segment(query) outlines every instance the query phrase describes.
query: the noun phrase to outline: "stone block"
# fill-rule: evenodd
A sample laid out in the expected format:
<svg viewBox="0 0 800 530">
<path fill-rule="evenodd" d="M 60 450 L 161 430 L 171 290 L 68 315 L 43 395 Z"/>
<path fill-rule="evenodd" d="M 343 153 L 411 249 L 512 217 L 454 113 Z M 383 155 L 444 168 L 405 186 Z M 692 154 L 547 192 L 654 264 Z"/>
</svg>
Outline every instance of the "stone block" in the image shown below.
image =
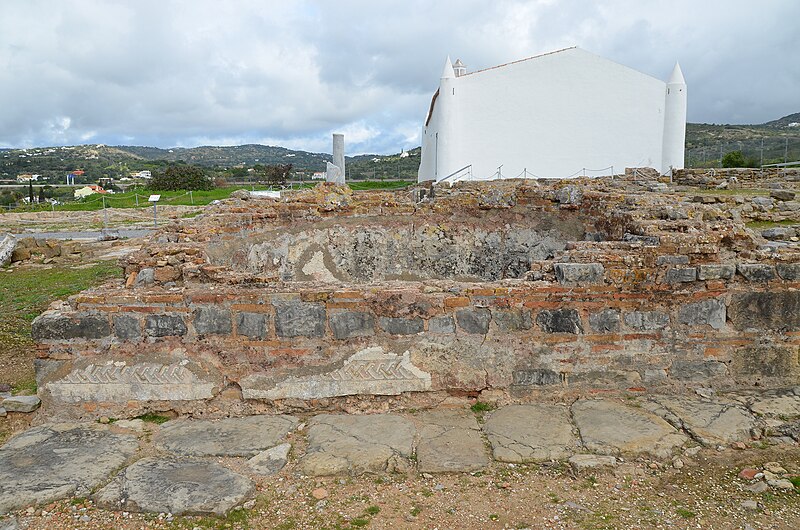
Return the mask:
<svg viewBox="0 0 800 530">
<path fill-rule="evenodd" d="M 29 413 L 38 409 L 41 403 L 40 399 L 36 396 L 11 396 L 13 397 L 6 398 L 0 403 L 5 410 L 11 412 L 16 412 Z"/>
<path fill-rule="evenodd" d="M 193 311 L 193 323 L 195 330 L 198 335 L 230 335 L 232 332 L 232 324 L 231 311 L 210 306 L 208 307 L 199 307 Z"/>
<path fill-rule="evenodd" d="M 705 280 L 732 279 L 736 271 L 736 266 L 732 264 L 705 264 L 698 267 L 697 279 L 705 281 Z"/>
<path fill-rule="evenodd" d="M 607 309 L 600 312 L 589 315 L 589 324 L 592 331 L 599 333 L 611 333 L 618 332 L 620 329 L 621 317 L 619 312 L 611 309 Z"/>
<path fill-rule="evenodd" d="M 132 401 L 186 401 L 207 399 L 212 397 L 212 392 L 218 382 L 202 380 L 186 367 L 178 363 L 167 365 L 156 363 L 128 364 L 122 360 L 113 363 L 98 365 L 92 364 L 76 367 L 62 378 L 46 383 L 46 387 L 56 402 L 69 403 L 78 403 L 90 401 L 125 403 Z"/>
<path fill-rule="evenodd" d="M 784 378 L 791 378 L 795 380 L 800 373 L 800 363 L 798 347 L 787 347 L 770 344 L 762 344 L 738 349 L 734 352 L 730 368 L 732 374 L 737 377 L 751 377 L 756 376 Z"/>
<path fill-rule="evenodd" d="M 751 328 L 762 330 L 800 330 L 800 291 L 778 291 L 776 292 L 754 292 L 734 294 L 728 307 L 728 319 L 737 330 L 744 330 Z"/>
<path fill-rule="evenodd" d="M 680 283 L 697 281 L 697 270 L 693 267 L 674 267 L 667 270 L 666 277 L 666 281 L 669 283 Z"/>
<path fill-rule="evenodd" d="M 689 265 L 689 257 L 685 255 L 661 255 L 657 257 L 656 262 L 658 266 L 669 265 Z"/>
<path fill-rule="evenodd" d="M 236 324 L 237 334 L 241 336 L 245 336 L 251 339 L 264 339 L 268 333 L 268 326 L 267 315 L 263 313 L 247 312 L 241 312 L 236 314 Z"/>
<path fill-rule="evenodd" d="M 795 196 L 796 195 L 794 191 L 788 190 L 779 189 L 775 189 L 770 191 L 770 197 L 780 201 L 790 201 L 794 200 Z"/>
<path fill-rule="evenodd" d="M 625 242 L 640 244 L 644 246 L 651 246 L 656 247 L 660 245 L 660 238 L 657 236 L 647 236 L 637 235 L 629 233 L 625 233 L 622 240 Z"/>
<path fill-rule="evenodd" d="M 775 279 L 776 275 L 775 267 L 767 264 L 737 264 L 737 271 L 749 281 L 758 282 L 766 282 Z"/>
<path fill-rule="evenodd" d="M 329 318 L 329 324 L 335 338 L 340 340 L 357 337 L 370 336 L 374 335 L 374 318 L 373 314 L 368 312 L 348 311 L 344 311 L 331 314 Z"/>
<path fill-rule="evenodd" d="M 526 369 L 514 370 L 512 373 L 512 384 L 516 386 L 541 386 L 559 384 L 561 383 L 561 375 L 552 370 L 538 368 L 540 369 Z"/>
<path fill-rule="evenodd" d="M 185 321 L 180 315 L 162 314 L 147 315 L 145 322 L 145 333 L 149 336 L 155 337 L 182 336 L 186 334 L 187 328 Z"/>
<path fill-rule="evenodd" d="M 574 309 L 560 309 L 556 310 L 543 310 L 536 316 L 536 322 L 545 332 L 552 333 L 566 333 L 579 334 L 583 333 L 583 329 L 578 311 Z"/>
<path fill-rule="evenodd" d="M 750 200 L 753 205 L 762 209 L 771 209 L 774 205 L 774 199 L 767 197 L 755 197 Z"/>
<path fill-rule="evenodd" d="M 603 282 L 605 270 L 601 264 L 597 263 L 557 263 L 553 265 L 556 277 L 561 284 L 595 284 Z"/>
<path fill-rule="evenodd" d="M 445 316 L 433 317 L 428 322 L 428 331 L 432 333 L 445 334 L 454 334 L 456 330 L 454 318 L 446 314 Z"/>
<path fill-rule="evenodd" d="M 395 335 L 412 335 L 420 333 L 424 331 L 424 321 L 420 318 L 405 318 L 379 317 L 379 327 L 386 332 Z"/>
<path fill-rule="evenodd" d="M 165 265 L 167 266 L 157 267 L 154 272 L 154 278 L 156 282 L 162 283 L 174 281 L 178 280 L 181 276 L 181 271 L 179 268 L 169 265 Z"/>
<path fill-rule="evenodd" d="M 663 312 L 655 311 L 635 311 L 624 315 L 624 321 L 627 326 L 638 331 L 647 331 L 658 330 L 666 328 L 670 323 L 669 315 Z"/>
<path fill-rule="evenodd" d="M 728 370 L 725 364 L 721 362 L 705 360 L 700 361 L 680 360 L 675 360 L 672 364 L 669 372 L 671 377 L 682 381 L 693 382 L 703 382 L 728 375 Z"/>
<path fill-rule="evenodd" d="M 800 263 L 780 263 L 776 265 L 776 270 L 781 279 L 788 281 L 800 281 Z"/>
<path fill-rule="evenodd" d="M 35 340 L 59 340 L 82 339 L 92 340 L 104 338 L 111 334 L 111 328 L 108 319 L 105 315 L 88 313 L 69 315 L 46 312 L 35 319 L 32 325 L 32 335 Z"/>
<path fill-rule="evenodd" d="M 726 316 L 726 307 L 723 300 L 715 299 L 710 299 L 694 303 L 687 304 L 680 308 L 678 315 L 678 322 L 690 326 L 699 326 L 708 325 L 715 329 L 721 329 L 725 326 Z"/>
<path fill-rule="evenodd" d="M 134 341 L 140 339 L 142 335 L 141 325 L 138 318 L 134 315 L 128 314 L 120 314 L 113 317 L 113 324 L 114 334 L 120 341 Z"/>
<path fill-rule="evenodd" d="M 762 230 L 761 235 L 766 239 L 773 241 L 787 240 L 795 235 L 795 230 L 787 227 L 775 227 Z"/>
<path fill-rule="evenodd" d="M 517 309 L 512 310 L 492 310 L 491 313 L 492 318 L 495 322 L 500 330 L 507 331 L 512 331 L 529 330 L 532 326 L 532 318 L 529 310 Z"/>
<path fill-rule="evenodd" d="M 408 351 L 401 354 L 386 352 L 380 347 L 372 347 L 360 351 L 345 359 L 341 366 L 328 372 L 321 372 L 311 375 L 293 376 L 277 383 L 262 379 L 258 376 L 251 376 L 240 381 L 245 399 L 285 399 L 289 398 L 308 399 L 318 399 L 337 396 L 354 395 L 397 395 L 407 392 L 427 391 L 431 389 L 431 374 L 423 371 L 413 364 Z"/>
<path fill-rule="evenodd" d="M 489 325 L 492 317 L 491 313 L 488 309 L 480 308 L 469 308 L 456 311 L 456 320 L 460 329 L 471 334 L 484 334 L 488 333 Z"/>
<path fill-rule="evenodd" d="M 155 272 L 153 268 L 143 268 L 137 273 L 136 278 L 134 284 L 136 286 L 149 286 L 153 284 L 155 280 Z"/>
<path fill-rule="evenodd" d="M 278 337 L 321 337 L 325 335 L 326 310 L 321 304 L 306 302 L 280 302 L 275 304 L 276 308 L 275 315 L 275 327 Z"/>
</svg>

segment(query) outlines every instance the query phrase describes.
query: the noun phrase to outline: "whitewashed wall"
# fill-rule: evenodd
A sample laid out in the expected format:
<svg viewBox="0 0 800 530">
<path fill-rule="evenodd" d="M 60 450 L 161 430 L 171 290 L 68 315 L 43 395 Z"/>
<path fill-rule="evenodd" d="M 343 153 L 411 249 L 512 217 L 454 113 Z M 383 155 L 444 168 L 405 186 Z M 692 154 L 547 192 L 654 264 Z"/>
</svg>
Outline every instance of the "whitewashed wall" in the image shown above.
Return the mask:
<svg viewBox="0 0 800 530">
<path fill-rule="evenodd" d="M 489 177 L 502 163 L 502 175 L 506 178 L 515 177 L 525 170 L 540 177 L 566 177 L 581 172 L 582 168 L 597 169 L 613 166 L 616 172 L 622 172 L 625 167 L 654 167 L 663 171 L 662 160 L 666 83 L 662 81 L 577 48 L 564 50 L 451 79 L 444 79 L 428 126 L 423 128 L 423 151 L 418 180 L 438 180 L 471 163 L 474 178 Z M 588 176 L 600 174 L 586 171 Z"/>
</svg>

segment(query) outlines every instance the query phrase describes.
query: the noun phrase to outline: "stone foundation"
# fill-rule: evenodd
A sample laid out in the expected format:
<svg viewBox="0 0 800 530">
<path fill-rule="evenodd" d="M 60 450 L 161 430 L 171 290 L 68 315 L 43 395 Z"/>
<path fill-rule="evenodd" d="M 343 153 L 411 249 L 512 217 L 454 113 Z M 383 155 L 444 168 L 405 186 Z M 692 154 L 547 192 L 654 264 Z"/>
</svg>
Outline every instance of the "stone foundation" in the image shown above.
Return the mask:
<svg viewBox="0 0 800 530">
<path fill-rule="evenodd" d="M 227 201 L 194 220 L 166 227 L 139 251 L 123 259 L 127 279 L 75 296 L 38 317 L 32 329 L 39 346 L 37 377 L 46 409 L 75 417 L 130 416 L 152 408 L 206 413 L 211 409 L 236 414 L 271 409 L 347 407 L 361 400 L 387 407 L 454 394 L 500 392 L 512 399 L 625 389 L 671 391 L 697 386 L 735 387 L 796 385 L 800 379 L 800 252 L 791 242 L 777 251 L 744 226 L 740 213 L 663 194 L 635 193 L 635 181 L 615 179 L 546 183 L 517 181 L 395 192 L 353 192 L 328 184 L 281 200 Z"/>
</svg>

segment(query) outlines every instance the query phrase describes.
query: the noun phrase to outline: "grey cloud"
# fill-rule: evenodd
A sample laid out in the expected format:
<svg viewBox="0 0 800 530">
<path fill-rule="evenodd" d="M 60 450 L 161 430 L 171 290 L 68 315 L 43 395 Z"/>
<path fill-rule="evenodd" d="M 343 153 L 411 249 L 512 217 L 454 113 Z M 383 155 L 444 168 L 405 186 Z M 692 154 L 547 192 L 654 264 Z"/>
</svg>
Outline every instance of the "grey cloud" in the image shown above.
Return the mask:
<svg viewBox="0 0 800 530">
<path fill-rule="evenodd" d="M 93 142 L 168 146 L 207 143 L 269 142 L 309 150 L 328 149 L 330 131 L 350 131 L 349 152 L 393 152 L 418 145 L 418 132 L 446 56 L 460 57 L 473 70 L 576 44 L 595 53 L 665 80 L 678 58 L 690 87 L 689 120 L 715 122 L 763 122 L 799 110 L 800 62 L 793 56 L 800 47 L 800 36 L 787 21 L 800 19 L 800 3 L 790 0 L 765 2 L 757 6 L 745 1 L 610 2 L 533 0 L 385 1 L 212 1 L 35 0 L 0 3 L 0 147 Z"/>
</svg>

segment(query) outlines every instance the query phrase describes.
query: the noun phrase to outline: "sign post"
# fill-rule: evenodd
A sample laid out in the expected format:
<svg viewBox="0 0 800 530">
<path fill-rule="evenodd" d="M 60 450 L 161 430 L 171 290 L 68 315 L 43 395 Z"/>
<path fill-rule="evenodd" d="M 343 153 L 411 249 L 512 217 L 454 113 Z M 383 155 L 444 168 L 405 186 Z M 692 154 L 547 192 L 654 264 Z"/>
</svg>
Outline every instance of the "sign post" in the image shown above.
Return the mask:
<svg viewBox="0 0 800 530">
<path fill-rule="evenodd" d="M 157 230 L 157 203 L 160 199 L 160 195 L 150 195 L 148 202 L 150 202 L 153 204 L 154 226 Z"/>
</svg>

